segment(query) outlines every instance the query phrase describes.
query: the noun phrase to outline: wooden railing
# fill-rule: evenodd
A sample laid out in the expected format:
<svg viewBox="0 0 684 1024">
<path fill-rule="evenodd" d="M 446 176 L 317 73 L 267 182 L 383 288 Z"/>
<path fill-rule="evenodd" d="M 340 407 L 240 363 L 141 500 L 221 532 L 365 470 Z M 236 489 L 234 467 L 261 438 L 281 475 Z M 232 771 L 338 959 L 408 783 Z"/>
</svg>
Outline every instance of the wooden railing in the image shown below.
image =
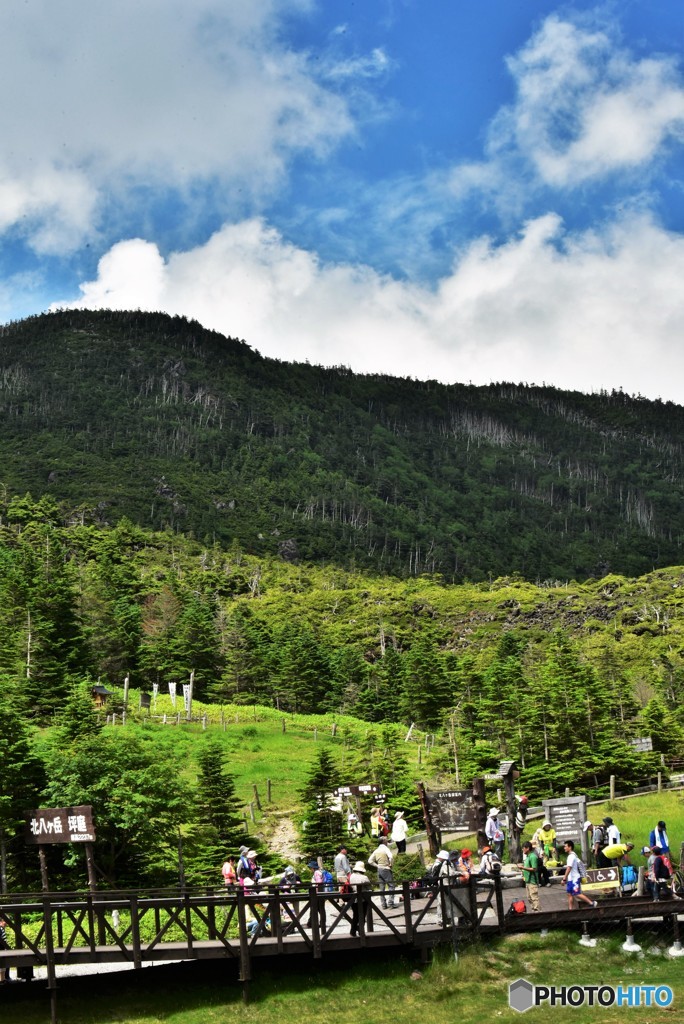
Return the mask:
<svg viewBox="0 0 684 1024">
<path fill-rule="evenodd" d="M 481 885 L 475 880 L 468 886 L 451 889 L 443 884 L 414 891 L 407 881 L 394 892 L 399 901 L 392 910 L 383 909 L 381 893 L 360 888 L 350 893 L 320 892 L 314 887 L 286 893 L 272 886 L 255 894 L 250 891 L 175 890 L 26 894 L 0 897 L 0 914 L 6 919 L 10 950 L 0 953 L 0 966 L 46 965 L 50 985 L 57 965 L 109 961 L 128 962 L 137 969 L 148 961 L 222 956 L 239 960 L 242 980 L 250 978 L 252 957 L 278 955 L 293 945 L 319 959 L 326 950 L 386 945 L 430 946 L 450 935 L 455 918 L 463 929 L 477 935 L 487 910 L 492 909 L 499 924 L 504 920 L 500 884 Z"/>
</svg>

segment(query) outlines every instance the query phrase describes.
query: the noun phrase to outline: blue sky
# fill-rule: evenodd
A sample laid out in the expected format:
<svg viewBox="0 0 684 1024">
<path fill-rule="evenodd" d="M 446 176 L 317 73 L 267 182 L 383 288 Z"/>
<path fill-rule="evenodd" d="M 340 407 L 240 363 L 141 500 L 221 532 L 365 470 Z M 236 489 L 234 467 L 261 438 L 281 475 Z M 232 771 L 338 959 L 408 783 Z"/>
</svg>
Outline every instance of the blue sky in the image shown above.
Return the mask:
<svg viewBox="0 0 684 1024">
<path fill-rule="evenodd" d="M 245 340 L 265 355 L 445 381 L 540 381 L 586 391 L 616 388 L 684 403 L 684 66 L 684 6 L 680 0 L 629 0 L 604 4 L 511 0 L 122 0 L 111 6 L 85 0 L 32 0 L 0 9 L 0 321 L 68 305 L 168 310 Z"/>
</svg>

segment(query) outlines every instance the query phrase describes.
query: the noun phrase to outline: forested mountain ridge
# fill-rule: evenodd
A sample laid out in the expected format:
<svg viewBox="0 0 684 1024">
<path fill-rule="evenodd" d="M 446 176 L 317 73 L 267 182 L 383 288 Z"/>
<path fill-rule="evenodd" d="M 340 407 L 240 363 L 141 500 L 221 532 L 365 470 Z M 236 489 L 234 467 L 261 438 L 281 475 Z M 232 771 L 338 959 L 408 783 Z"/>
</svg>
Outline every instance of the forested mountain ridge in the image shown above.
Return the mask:
<svg viewBox="0 0 684 1024">
<path fill-rule="evenodd" d="M 516 572 L 532 580 L 583 578 L 617 572 L 633 576 L 680 561 L 684 534 L 683 407 L 617 393 L 588 395 L 535 385 L 448 385 L 264 359 L 246 344 L 165 314 L 68 311 L 31 318 L 0 328 L 0 482 L 12 493 L 50 494 L 84 522 L 115 523 L 123 516 L 154 529 L 171 528 L 210 543 L 239 543 L 245 551 L 408 575 L 439 572 L 446 580 L 476 580 Z"/>
<path fill-rule="evenodd" d="M 63 513 L 48 496 L 36 501 L 15 497 L 0 502 L 0 709 L 18 709 L 23 720 L 45 723 L 61 717 L 75 689 L 97 679 L 119 689 L 125 676 L 142 691 L 168 693 L 168 683 L 186 681 L 193 671 L 196 699 L 214 703 L 259 704 L 299 714 L 348 715 L 382 725 L 411 722 L 437 737 L 437 768 L 453 769 L 453 746 L 458 750 L 462 778 L 493 770 L 502 756 L 512 756 L 524 766 L 530 792 L 551 792 L 570 784 L 597 789 L 614 773 L 624 785 L 646 777 L 663 756 L 681 758 L 684 747 L 684 569 L 662 569 L 635 580 L 615 575 L 582 583 L 536 585 L 517 577 L 476 584 L 448 585 L 430 576 L 404 579 L 326 566 L 292 564 L 278 557 L 245 555 L 237 545 L 207 548 L 170 531 L 155 534 L 123 520 L 114 528 L 63 522 Z M 630 740 L 651 735 L 655 754 L 637 754 Z"/>
</svg>

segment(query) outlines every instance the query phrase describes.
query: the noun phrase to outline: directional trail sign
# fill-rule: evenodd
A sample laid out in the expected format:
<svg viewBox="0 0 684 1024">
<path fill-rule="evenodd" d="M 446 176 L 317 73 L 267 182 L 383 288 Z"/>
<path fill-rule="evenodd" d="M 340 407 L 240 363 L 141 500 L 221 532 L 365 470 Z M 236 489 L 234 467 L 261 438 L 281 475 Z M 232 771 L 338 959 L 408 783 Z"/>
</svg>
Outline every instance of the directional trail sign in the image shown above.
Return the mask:
<svg viewBox="0 0 684 1024">
<path fill-rule="evenodd" d="M 582 883 L 582 891 L 602 892 L 606 892 L 620 889 L 620 871 L 618 867 L 605 868 L 589 869 Z"/>
</svg>

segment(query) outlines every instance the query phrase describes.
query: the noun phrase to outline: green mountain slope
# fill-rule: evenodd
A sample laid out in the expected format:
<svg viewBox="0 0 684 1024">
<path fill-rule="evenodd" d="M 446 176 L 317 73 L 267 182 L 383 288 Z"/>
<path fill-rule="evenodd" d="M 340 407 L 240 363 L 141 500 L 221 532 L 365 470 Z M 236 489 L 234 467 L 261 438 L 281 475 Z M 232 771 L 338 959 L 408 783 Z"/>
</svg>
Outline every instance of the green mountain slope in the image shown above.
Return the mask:
<svg viewBox="0 0 684 1024">
<path fill-rule="evenodd" d="M 194 535 L 205 543 L 237 541 L 246 552 L 368 568 L 400 575 L 440 572 L 446 579 L 483 579 L 516 571 L 529 579 L 584 578 L 612 571 L 634 576 L 681 560 L 684 517 L 682 461 L 684 409 L 615 393 L 589 396 L 542 387 L 506 384 L 477 387 L 376 376 L 265 359 L 242 342 L 220 336 L 186 320 L 159 314 L 78 311 L 47 314 L 0 328 L 0 482 L 12 493 L 50 494 L 86 522 L 117 522 L 123 515 L 140 524 Z"/>
</svg>

